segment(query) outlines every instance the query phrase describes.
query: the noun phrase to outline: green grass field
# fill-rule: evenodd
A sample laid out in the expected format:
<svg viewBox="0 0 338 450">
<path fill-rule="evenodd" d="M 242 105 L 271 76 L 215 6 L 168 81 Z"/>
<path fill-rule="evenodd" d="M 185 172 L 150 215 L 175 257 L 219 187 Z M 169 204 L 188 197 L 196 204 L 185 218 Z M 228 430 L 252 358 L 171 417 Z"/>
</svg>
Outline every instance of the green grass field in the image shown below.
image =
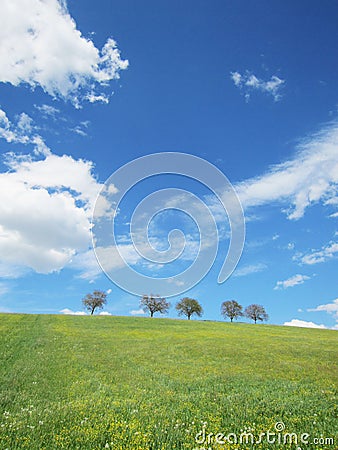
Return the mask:
<svg viewBox="0 0 338 450">
<path fill-rule="evenodd" d="M 0 319 L 0 407 L 0 449 L 118 449 L 122 450 L 224 449 L 265 449 L 297 448 L 338 449 L 336 392 L 338 335 L 336 331 L 247 324 L 120 317 L 95 317 L 1 314 Z M 261 443 L 236 443 L 234 434 L 251 433 L 258 441 L 258 434 L 275 431 L 275 443 L 268 443 L 264 437 Z M 309 433 L 308 444 L 277 443 L 286 433 Z M 217 444 L 215 436 L 218 432 L 229 437 L 227 442 L 219 436 Z M 203 431 L 214 435 L 204 438 Z"/>
</svg>

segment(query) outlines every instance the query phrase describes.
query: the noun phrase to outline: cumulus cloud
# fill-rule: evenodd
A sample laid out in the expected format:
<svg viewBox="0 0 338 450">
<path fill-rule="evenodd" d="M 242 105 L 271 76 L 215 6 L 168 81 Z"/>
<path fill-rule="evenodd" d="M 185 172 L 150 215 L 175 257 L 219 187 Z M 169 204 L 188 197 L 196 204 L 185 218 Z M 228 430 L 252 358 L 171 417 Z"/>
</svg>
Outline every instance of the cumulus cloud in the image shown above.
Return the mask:
<svg viewBox="0 0 338 450">
<path fill-rule="evenodd" d="M 319 263 L 325 262 L 333 258 L 338 252 L 338 242 L 331 242 L 319 250 L 314 250 L 306 254 L 298 253 L 294 256 L 294 260 L 301 262 L 302 264 L 311 265 Z"/>
<path fill-rule="evenodd" d="M 78 315 L 83 316 L 87 315 L 86 312 L 82 311 L 74 311 L 68 308 L 65 308 L 61 310 L 60 313 L 67 315 Z"/>
<path fill-rule="evenodd" d="M 277 281 L 277 285 L 273 288 L 276 290 L 281 289 L 286 289 L 290 287 L 293 287 L 300 284 L 303 284 L 305 281 L 310 279 L 310 277 L 305 275 L 297 274 L 284 281 Z"/>
<path fill-rule="evenodd" d="M 259 91 L 266 94 L 271 95 L 276 102 L 280 100 L 281 96 L 280 91 L 286 81 L 278 77 L 279 76 L 274 75 L 268 80 L 264 80 L 257 77 L 253 74 L 248 71 L 246 71 L 244 75 L 236 71 L 230 74 L 235 86 L 239 88 L 244 94 L 246 100 L 249 101 L 250 95 L 253 91 Z"/>
<path fill-rule="evenodd" d="M 314 308 L 308 308 L 307 311 L 310 312 L 324 312 L 332 316 L 336 320 L 336 324 L 332 327 L 327 327 L 323 324 L 319 324 L 309 321 L 305 321 L 297 319 L 293 319 L 289 322 L 285 322 L 284 325 L 293 326 L 313 328 L 329 328 L 334 330 L 338 330 L 338 298 L 329 303 L 319 305 Z M 297 310 L 300 312 L 303 310 Z"/>
<path fill-rule="evenodd" d="M 241 267 L 235 270 L 235 271 L 233 274 L 234 277 L 240 277 L 264 271 L 267 267 L 265 264 L 261 263 L 256 263 L 258 264 L 254 264 Z"/>
<path fill-rule="evenodd" d="M 120 71 L 126 69 L 129 61 L 122 59 L 116 43 L 112 38 L 108 39 L 100 51 L 91 40 L 83 36 L 77 28 L 76 23 L 67 10 L 66 1 L 50 0 L 3 0 L 1 5 L 0 26 L 0 82 L 9 83 L 15 86 L 25 84 L 33 88 L 40 87 L 50 96 L 69 100 L 78 108 L 83 100 L 107 102 L 108 98 L 105 89 L 111 80 L 118 79 Z"/>
<path fill-rule="evenodd" d="M 310 321 L 310 322 L 297 319 L 292 319 L 291 321 L 287 322 L 284 323 L 284 326 L 289 326 L 307 328 L 317 328 L 324 329 L 326 328 L 325 325 L 321 324 L 320 325 Z"/>
<path fill-rule="evenodd" d="M 20 274 L 29 268 L 39 273 L 48 273 L 62 269 L 77 252 L 86 251 L 90 244 L 91 214 L 96 197 L 101 187 L 93 175 L 93 163 L 89 161 L 78 160 L 66 155 L 60 156 L 50 153 L 46 155 L 16 155 L 10 152 L 5 159 L 8 171 L 0 174 L 0 252 L 1 256 L 0 273 L 14 277 L 16 272 Z"/>
<path fill-rule="evenodd" d="M 306 311 L 315 312 L 325 312 L 331 315 L 337 320 L 338 320 L 338 299 L 338 298 L 332 301 L 332 303 L 324 304 L 320 305 L 315 308 L 309 309 Z"/>
<path fill-rule="evenodd" d="M 317 134 L 310 137 L 298 145 L 295 157 L 283 163 L 275 165 L 263 175 L 239 183 L 235 186 L 243 206 L 246 210 L 251 207 L 278 202 L 286 206 L 284 211 L 289 219 L 295 220 L 303 217 L 306 208 L 320 202 L 333 207 L 331 200 L 336 197 L 338 190 L 338 123 L 333 123 Z"/>
</svg>

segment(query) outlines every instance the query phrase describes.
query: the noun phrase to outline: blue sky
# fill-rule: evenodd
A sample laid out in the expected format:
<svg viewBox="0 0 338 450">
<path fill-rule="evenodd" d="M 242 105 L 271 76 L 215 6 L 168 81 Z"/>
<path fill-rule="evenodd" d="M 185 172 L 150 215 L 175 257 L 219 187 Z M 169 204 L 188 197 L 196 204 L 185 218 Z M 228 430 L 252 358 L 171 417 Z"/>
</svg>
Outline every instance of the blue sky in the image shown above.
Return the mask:
<svg viewBox="0 0 338 450">
<path fill-rule="evenodd" d="M 338 328 L 337 266 L 338 246 L 337 224 L 338 212 L 338 151 L 337 32 L 338 6 L 334 2 L 164 1 L 138 2 L 134 0 L 92 2 L 23 0 L 5 0 L 0 20 L 0 190 L 0 310 L 6 312 L 47 313 L 83 313 L 81 299 L 89 292 L 97 288 L 109 292 L 106 313 L 124 315 L 141 313 L 137 296 L 120 289 L 105 275 L 97 264 L 91 244 L 91 219 L 97 196 L 106 180 L 121 167 L 137 158 L 154 153 L 181 152 L 202 158 L 219 168 L 233 185 L 243 206 L 246 224 L 246 237 L 243 253 L 237 268 L 223 284 L 216 282 L 229 245 L 228 224 L 211 199 L 211 193 L 196 182 L 174 175 L 154 176 L 131 189 L 116 215 L 116 234 L 134 268 L 156 278 L 161 270 L 171 275 L 186 268 L 195 256 L 197 228 L 185 215 L 172 209 L 157 215 L 149 232 L 158 251 L 166 248 L 168 231 L 179 227 L 189 237 L 185 257 L 167 268 L 147 266 L 129 252 L 128 230 L 132 211 L 144 197 L 161 189 L 173 187 L 192 192 L 210 207 L 219 228 L 217 257 L 207 276 L 187 292 L 169 299 L 173 305 L 184 295 L 198 299 L 204 308 L 204 318 L 220 320 L 220 303 L 234 298 L 244 306 L 254 303 L 265 305 L 271 323 L 315 327 Z M 111 262 L 111 271 L 117 274 L 120 268 Z M 168 317 L 177 317 L 173 307 Z M 180 204 L 175 197 L 171 204 Z"/>
</svg>

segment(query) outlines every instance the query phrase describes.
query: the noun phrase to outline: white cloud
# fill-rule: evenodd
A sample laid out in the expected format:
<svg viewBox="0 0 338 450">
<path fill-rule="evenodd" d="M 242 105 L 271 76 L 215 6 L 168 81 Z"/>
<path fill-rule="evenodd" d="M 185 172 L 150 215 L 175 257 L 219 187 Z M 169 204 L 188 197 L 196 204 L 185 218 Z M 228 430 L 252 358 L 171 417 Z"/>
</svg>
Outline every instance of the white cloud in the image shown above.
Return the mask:
<svg viewBox="0 0 338 450">
<path fill-rule="evenodd" d="M 82 311 L 74 311 L 70 309 L 66 308 L 60 311 L 60 313 L 67 315 L 78 315 L 83 316 L 87 315 L 86 312 Z"/>
<path fill-rule="evenodd" d="M 71 259 L 68 266 L 70 268 L 79 271 L 80 273 L 77 277 L 85 280 L 89 280 L 90 283 L 94 283 L 94 281 L 98 276 L 102 274 L 102 269 L 97 261 L 93 248 L 88 250 L 80 253 L 75 254 Z"/>
<path fill-rule="evenodd" d="M 139 309 L 137 310 L 131 310 L 130 313 L 132 315 L 144 315 L 145 313 L 143 309 Z"/>
<path fill-rule="evenodd" d="M 244 209 L 269 203 L 279 202 L 289 206 L 285 211 L 289 219 L 298 219 L 302 217 L 307 207 L 320 202 L 326 204 L 337 195 L 338 185 L 338 123 L 333 123 L 317 134 L 304 141 L 298 146 L 296 156 L 288 161 L 274 166 L 266 173 L 260 176 L 239 183 L 235 186 Z"/>
<path fill-rule="evenodd" d="M 15 123 L 11 122 L 4 111 L 0 108 L 0 138 L 6 139 L 7 143 L 22 144 L 27 145 L 32 143 L 35 149 L 35 153 L 47 155 L 51 152 L 44 142 L 41 136 L 37 134 L 33 122 L 32 118 L 25 113 L 21 113 L 18 117 Z"/>
<path fill-rule="evenodd" d="M 101 316 L 111 316 L 112 314 L 106 311 L 102 311 L 98 314 Z"/>
<path fill-rule="evenodd" d="M 34 88 L 39 86 L 47 93 L 53 97 L 57 97 L 72 101 L 78 107 L 82 100 L 97 101 L 106 101 L 108 95 L 101 92 L 111 80 L 118 79 L 120 71 L 126 69 L 129 61 L 122 60 L 115 41 L 109 38 L 101 50 L 97 49 L 91 39 L 85 38 L 77 28 L 75 22 L 68 12 L 66 6 L 66 1 L 50 0 L 3 0 L 1 5 L 0 26 L 0 81 L 14 85 L 26 84 Z"/>
<path fill-rule="evenodd" d="M 261 263 L 257 263 L 257 264 L 248 265 L 237 269 L 235 271 L 233 274 L 234 277 L 240 277 L 263 271 L 268 268 L 267 267 L 265 264 Z"/>
<path fill-rule="evenodd" d="M 171 278 L 170 278 L 166 281 L 170 284 L 173 284 L 179 287 L 185 286 L 186 284 L 186 282 L 185 281 L 175 280 Z"/>
<path fill-rule="evenodd" d="M 89 161 L 77 160 L 68 155 L 58 156 L 50 153 L 46 156 L 18 155 L 12 153 L 7 155 L 6 163 L 9 170 L 0 174 L 0 253 L 1 257 L 0 272 L 12 278 L 30 269 L 43 274 L 62 269 L 77 252 L 86 251 L 90 243 L 91 216 L 94 203 L 101 186 L 93 176 L 93 163 Z"/>
<path fill-rule="evenodd" d="M 233 81 L 235 85 L 239 87 L 241 85 L 242 81 L 242 77 L 240 73 L 238 72 L 231 72 L 231 78 Z"/>
<path fill-rule="evenodd" d="M 108 104 L 109 102 L 109 97 L 103 94 L 97 95 L 95 95 L 92 91 L 91 93 L 86 95 L 85 99 L 91 103 L 101 102 L 102 103 Z"/>
<path fill-rule="evenodd" d="M 72 260 L 69 266 L 82 271 L 80 277 L 92 279 L 102 273 L 93 252 L 88 250 L 90 241 L 90 221 L 93 205 L 102 186 L 98 183 L 93 174 L 94 167 L 92 162 L 75 159 L 66 155 L 58 156 L 48 151 L 42 152 L 36 151 L 34 155 L 19 156 L 12 153 L 7 155 L 8 172 L 0 174 L 0 249 L 1 253 L 0 272 L 12 277 L 28 268 L 43 273 L 59 270 Z M 336 197 L 338 126 L 333 126 L 303 144 L 296 157 L 288 162 L 274 167 L 265 175 L 240 183 L 236 187 L 245 208 L 279 200 L 293 202 L 295 210 L 288 216 L 292 218 L 300 217 L 308 205 L 320 200 L 327 203 Z M 5 138 L 12 142 L 36 143 L 43 138 L 36 134 L 33 122 L 27 115 L 20 115 L 15 124 L 10 122 L 6 114 L 0 109 L 0 125 Z M 203 210 L 188 197 L 177 196 L 166 203 L 165 208 L 193 207 L 200 222 L 207 230 L 201 252 L 206 251 L 215 243 L 215 230 L 204 224 L 206 218 Z M 193 260 L 200 249 L 196 233 L 186 234 L 186 250 L 182 255 L 182 259 Z M 121 260 L 113 257 L 117 248 L 100 248 L 101 256 L 111 270 L 121 268 Z M 126 260 L 133 265 L 140 263 L 141 259 L 132 244 L 126 243 L 120 247 Z M 111 218 L 115 213 L 108 199 L 110 195 L 116 193 L 116 187 L 110 186 L 106 201 L 100 197 L 100 213 Z M 333 244 L 313 255 L 312 260 L 329 259 L 337 250 L 338 244 Z M 207 202 L 217 223 L 226 224 L 226 216 L 206 197 Z M 253 265 L 237 270 L 238 277 L 266 269 L 264 265 Z M 163 241 L 163 230 L 155 228 L 152 242 L 157 249 Z M 181 239 L 172 241 L 173 251 L 180 249 Z M 228 228 L 223 226 L 219 239 L 227 238 Z M 305 263 L 310 264 L 309 255 L 301 255 Z M 147 248 L 140 247 L 147 255 Z M 325 186 L 320 192 L 317 186 Z"/>
<path fill-rule="evenodd" d="M 26 267 L 20 266 L 16 264 L 9 264 L 8 262 L 2 261 L 2 257 L 0 255 L 0 278 L 13 279 L 18 278 L 27 274 L 30 270 Z M 0 239 L 1 241 L 1 237 L 0 235 Z"/>
<path fill-rule="evenodd" d="M 254 91 L 259 91 L 272 96 L 276 102 L 277 101 L 280 100 L 281 96 L 280 91 L 286 80 L 283 80 L 277 76 L 273 75 L 270 80 L 265 81 L 256 77 L 256 76 L 248 71 L 243 75 L 236 71 L 237 72 L 231 72 L 231 78 L 237 88 L 238 87 L 243 92 L 247 102 L 250 98 L 250 93 Z"/>
<path fill-rule="evenodd" d="M 106 247 L 95 246 L 96 256 L 93 249 L 90 249 L 84 252 L 74 255 L 69 265 L 70 268 L 80 271 L 79 279 L 94 280 L 103 273 L 101 266 L 104 267 L 105 271 L 109 273 L 113 271 L 121 269 L 124 267 L 124 263 L 120 256 L 130 265 L 134 266 L 139 263 L 146 264 L 140 254 L 135 249 L 134 244 L 119 244 L 119 246 L 110 245 Z M 97 261 L 96 254 L 99 258 L 100 264 Z"/>
<path fill-rule="evenodd" d="M 203 231 L 203 241 L 200 247 L 200 237 L 196 225 L 192 226 L 190 218 L 186 224 L 188 229 L 183 239 L 181 234 L 171 235 L 168 249 L 168 232 L 161 221 L 160 215 L 151 222 L 149 228 L 144 214 L 135 215 L 133 219 L 134 226 L 133 231 L 134 245 L 130 236 L 119 236 L 118 247 L 111 245 L 109 239 L 95 246 L 95 251 L 101 265 L 108 274 L 125 267 L 124 261 L 131 266 L 139 266 L 138 269 L 159 270 L 163 268 L 163 264 L 178 260 L 181 262 L 194 261 L 199 253 L 208 252 L 210 247 L 217 245 L 215 237 L 215 228 L 212 228 L 205 213 L 205 209 L 201 209 L 200 205 L 197 201 L 193 201 L 190 196 L 181 194 L 164 198 L 162 202 L 155 202 L 154 210 L 158 211 L 168 208 L 187 210 L 188 208 L 193 209 L 195 219 Z M 73 258 L 72 267 L 82 270 L 80 277 L 88 279 L 96 278 L 103 271 L 97 262 L 93 251 L 89 251 Z M 106 195 L 116 194 L 116 187 L 110 185 Z M 147 231 L 149 235 L 150 246 L 147 241 Z M 226 215 L 224 211 L 222 218 L 226 221 Z M 101 205 L 96 202 L 96 208 Z M 215 227 L 214 222 L 211 223 Z"/>
<path fill-rule="evenodd" d="M 74 126 L 76 127 L 70 128 L 70 131 L 74 132 L 74 133 L 79 135 L 83 137 L 87 136 L 87 133 L 86 128 L 88 127 L 83 127 L 81 124 L 79 125 Z"/>
<path fill-rule="evenodd" d="M 335 197 L 332 197 L 326 201 L 326 204 L 331 205 L 337 205 L 338 207 L 338 196 L 333 196 Z"/>
<path fill-rule="evenodd" d="M 337 298 L 331 303 L 320 305 L 315 308 L 309 309 L 306 311 L 315 312 L 325 312 L 331 315 L 337 320 L 338 320 L 338 298 Z"/>
<path fill-rule="evenodd" d="M 121 244 L 118 246 L 111 246 L 103 247 L 97 246 L 95 249 L 96 253 L 99 257 L 100 263 L 108 273 L 109 272 L 123 268 L 124 266 L 123 260 L 121 260 L 120 255 L 131 265 L 134 265 L 142 261 L 142 256 L 137 252 L 132 244 Z M 93 249 L 88 250 L 80 253 L 73 256 L 68 267 L 80 271 L 79 278 L 90 280 L 95 279 L 104 272 L 98 262 Z"/>
<path fill-rule="evenodd" d="M 41 113 L 42 117 L 46 118 L 50 117 L 54 119 L 56 118 L 56 117 L 60 112 L 60 110 L 50 105 L 44 104 L 42 105 L 34 105 L 37 110 Z"/>
<path fill-rule="evenodd" d="M 320 305 L 314 308 L 308 308 L 307 311 L 310 312 L 324 312 L 330 315 L 335 319 L 337 323 L 329 329 L 338 330 L 338 298 L 329 303 Z M 308 322 L 296 319 L 294 319 L 290 322 L 283 323 L 285 324 L 283 325 L 298 326 L 302 327 L 319 328 L 329 328 L 321 324 L 321 325 L 312 322 Z"/>
<path fill-rule="evenodd" d="M 292 320 L 283 324 L 285 326 L 289 326 L 307 328 L 316 328 L 323 329 L 327 328 L 322 324 L 320 325 L 313 322 L 310 322 L 297 319 L 292 319 Z"/>
<path fill-rule="evenodd" d="M 286 289 L 290 287 L 293 287 L 300 284 L 303 284 L 305 281 L 310 279 L 310 277 L 305 275 L 297 274 L 284 281 L 277 281 L 277 285 L 273 288 L 276 290 L 281 289 Z"/>
<path fill-rule="evenodd" d="M 108 289 L 106 292 L 109 296 L 110 293 L 111 295 L 112 289 Z"/>
<path fill-rule="evenodd" d="M 313 250 L 312 252 L 305 254 L 298 253 L 294 256 L 294 260 L 298 260 L 303 264 L 310 265 L 325 262 L 333 258 L 338 251 L 338 242 L 331 242 L 321 248 L 321 250 Z"/>
</svg>

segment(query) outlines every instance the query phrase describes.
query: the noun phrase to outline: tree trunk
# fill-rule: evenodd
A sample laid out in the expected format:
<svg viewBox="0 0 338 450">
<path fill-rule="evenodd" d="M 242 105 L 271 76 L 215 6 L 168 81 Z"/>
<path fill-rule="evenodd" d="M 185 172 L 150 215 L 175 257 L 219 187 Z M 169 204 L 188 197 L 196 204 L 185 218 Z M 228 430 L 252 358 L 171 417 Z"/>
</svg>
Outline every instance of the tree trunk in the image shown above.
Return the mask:
<svg viewBox="0 0 338 450">
<path fill-rule="evenodd" d="M 150 313 L 150 317 L 152 318 L 154 313 L 152 310 Z"/>
<path fill-rule="evenodd" d="M 254 319 L 255 325 L 257 321 L 257 318 Z"/>
<path fill-rule="evenodd" d="M 190 314 L 188 314 L 187 318 L 188 316 L 188 320 L 190 320 Z"/>
<path fill-rule="evenodd" d="M 91 315 L 93 315 L 95 308 L 96 307 L 92 308 L 91 313 Z"/>
<path fill-rule="evenodd" d="M 233 322 L 233 318 L 231 316 L 230 320 L 231 318 L 231 322 Z"/>
</svg>

